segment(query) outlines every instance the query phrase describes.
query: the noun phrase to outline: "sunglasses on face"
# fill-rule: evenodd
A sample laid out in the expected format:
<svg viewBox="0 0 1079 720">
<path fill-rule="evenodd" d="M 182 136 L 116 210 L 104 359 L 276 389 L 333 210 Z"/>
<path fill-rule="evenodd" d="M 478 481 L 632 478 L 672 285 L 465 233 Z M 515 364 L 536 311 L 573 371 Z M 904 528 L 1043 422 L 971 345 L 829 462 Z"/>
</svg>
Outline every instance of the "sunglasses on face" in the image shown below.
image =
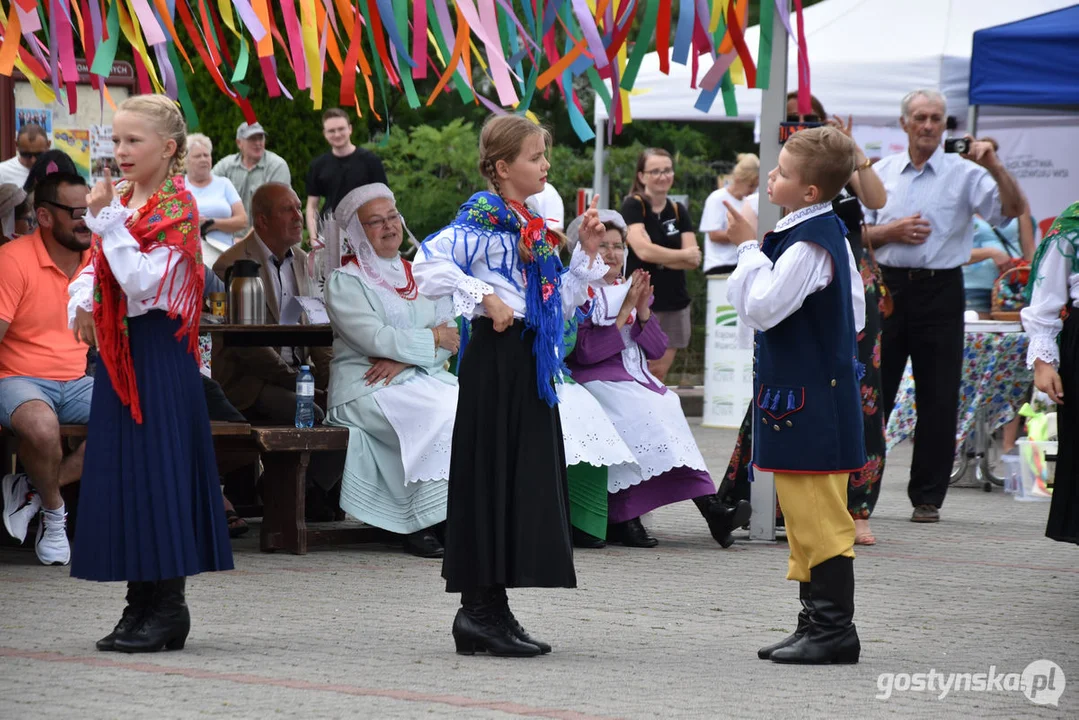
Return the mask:
<svg viewBox="0 0 1079 720">
<path fill-rule="evenodd" d="M 46 200 L 44 202 L 54 207 L 67 211 L 73 220 L 79 220 L 85 217 L 89 207 L 84 206 L 80 207 L 74 207 Z"/>
<path fill-rule="evenodd" d="M 44 152 L 19 151 L 19 155 L 24 159 L 29 160 L 36 160 Z"/>
<path fill-rule="evenodd" d="M 788 114 L 787 118 L 787 122 L 819 122 L 821 121 L 819 116 L 815 114 L 802 115 L 794 114 Z"/>
</svg>

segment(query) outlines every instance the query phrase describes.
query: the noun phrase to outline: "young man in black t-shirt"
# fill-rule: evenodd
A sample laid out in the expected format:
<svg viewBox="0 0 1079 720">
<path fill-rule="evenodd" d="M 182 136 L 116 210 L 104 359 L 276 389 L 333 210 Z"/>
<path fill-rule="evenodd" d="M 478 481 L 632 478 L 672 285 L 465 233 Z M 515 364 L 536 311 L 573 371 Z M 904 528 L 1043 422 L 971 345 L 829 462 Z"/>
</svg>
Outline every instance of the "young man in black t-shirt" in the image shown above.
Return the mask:
<svg viewBox="0 0 1079 720">
<path fill-rule="evenodd" d="M 356 147 L 351 140 L 352 127 L 346 113 L 338 108 L 331 108 L 324 113 L 322 121 L 324 135 L 332 151 L 314 159 L 309 168 L 306 181 L 307 190 L 306 218 L 309 237 L 317 237 L 319 216 L 332 213 L 341 199 L 354 189 L 372 183 L 388 183 L 383 166 L 377 155 L 365 149 Z M 320 212 L 319 205 L 320 197 L 326 199 Z"/>
</svg>

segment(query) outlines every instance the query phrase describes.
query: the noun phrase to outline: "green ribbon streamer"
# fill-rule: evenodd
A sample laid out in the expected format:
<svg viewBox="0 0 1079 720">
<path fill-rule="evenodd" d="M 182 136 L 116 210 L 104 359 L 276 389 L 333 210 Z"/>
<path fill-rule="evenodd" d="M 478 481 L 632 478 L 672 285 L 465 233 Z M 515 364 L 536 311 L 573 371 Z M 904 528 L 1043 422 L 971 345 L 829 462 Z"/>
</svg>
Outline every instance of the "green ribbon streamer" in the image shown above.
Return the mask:
<svg viewBox="0 0 1079 720">
<path fill-rule="evenodd" d="M 625 72 L 622 77 L 620 87 L 624 90 L 632 90 L 642 61 L 651 46 L 657 24 L 659 7 L 659 0 L 648 0 L 644 18 L 641 24 L 641 29 L 629 58 Z"/>
<path fill-rule="evenodd" d="M 762 0 L 760 11 L 760 32 L 758 58 L 757 78 L 756 87 L 762 89 L 769 89 L 771 63 L 771 55 L 773 39 L 773 28 L 775 8 L 773 0 Z"/>
<path fill-rule="evenodd" d="M 110 3 L 106 20 L 108 38 L 99 44 L 91 69 L 92 73 L 104 78 L 110 75 L 117 51 L 120 34 L 118 12 L 116 3 Z M 174 62 L 174 68 L 178 66 Z"/>
<path fill-rule="evenodd" d="M 437 19 L 436 12 L 432 0 L 427 0 L 428 7 L 429 27 L 435 36 L 436 42 L 439 47 L 442 56 L 448 63 L 452 53 L 441 30 L 441 26 Z M 475 98 L 468 84 L 464 81 L 460 69 L 454 72 L 459 78 L 452 83 L 464 103 L 473 103 Z"/>
<path fill-rule="evenodd" d="M 418 109 L 421 105 L 411 73 L 411 68 L 405 63 L 399 63 L 400 76 L 408 104 L 413 109 Z M 398 28 L 402 34 L 401 41 L 408 45 L 409 16 L 408 0 L 393 0 L 394 13 Z"/>
<path fill-rule="evenodd" d="M 609 90 L 600 77 L 595 67 L 591 65 L 586 72 L 588 80 L 596 95 L 603 103 L 608 113 L 608 117 L 610 117 L 611 105 L 612 99 Z"/>
<path fill-rule="evenodd" d="M 738 111 L 734 86 L 729 67 L 723 74 L 720 85 L 725 112 L 728 117 L 737 117 Z M 714 46 L 718 49 L 723 39 L 727 32 L 727 25 L 721 16 L 713 38 Z"/>
<path fill-rule="evenodd" d="M 175 72 L 177 87 L 178 100 L 181 106 L 189 131 L 194 131 L 199 129 L 200 122 L 196 108 L 189 93 L 183 71 Z M 166 48 L 172 66 L 177 69 L 182 68 L 173 42 L 166 42 Z"/>
</svg>

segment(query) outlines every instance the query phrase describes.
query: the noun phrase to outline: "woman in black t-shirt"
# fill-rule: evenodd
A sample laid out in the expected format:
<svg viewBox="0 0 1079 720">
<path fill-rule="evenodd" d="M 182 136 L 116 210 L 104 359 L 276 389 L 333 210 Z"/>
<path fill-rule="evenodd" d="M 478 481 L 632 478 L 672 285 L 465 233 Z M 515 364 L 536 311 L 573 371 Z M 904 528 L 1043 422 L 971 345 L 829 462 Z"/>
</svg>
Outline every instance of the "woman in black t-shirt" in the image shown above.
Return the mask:
<svg viewBox="0 0 1079 720">
<path fill-rule="evenodd" d="M 691 332 L 690 315 L 690 299 L 687 288 L 685 271 L 700 266 L 701 252 L 696 239 L 694 225 L 685 206 L 668 199 L 668 192 L 673 184 L 674 174 L 672 157 L 666 150 L 649 148 L 639 156 L 633 188 L 623 202 L 621 212 L 627 224 L 627 241 L 629 248 L 627 275 L 640 268 L 650 272 L 655 295 L 652 309 L 669 339 L 668 349 L 661 359 L 648 362 L 651 373 L 663 381 L 672 364 L 677 351 L 688 346 Z"/>
</svg>

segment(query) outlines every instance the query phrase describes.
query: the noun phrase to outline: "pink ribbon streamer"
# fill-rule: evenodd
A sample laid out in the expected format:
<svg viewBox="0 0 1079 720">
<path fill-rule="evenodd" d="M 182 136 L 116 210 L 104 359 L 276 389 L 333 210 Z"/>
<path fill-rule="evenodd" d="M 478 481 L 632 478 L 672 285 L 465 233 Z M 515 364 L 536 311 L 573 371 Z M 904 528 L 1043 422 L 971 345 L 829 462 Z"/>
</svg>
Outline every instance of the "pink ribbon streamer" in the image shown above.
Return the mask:
<svg viewBox="0 0 1079 720">
<path fill-rule="evenodd" d="M 412 53 L 416 64 L 412 70 L 412 77 L 419 80 L 426 79 L 428 59 L 427 46 L 427 30 L 428 26 L 427 5 L 426 0 L 415 0 L 413 4 L 413 46 Z"/>
<path fill-rule="evenodd" d="M 478 11 L 472 0 L 457 0 L 457 5 L 471 28 L 484 44 L 487 49 L 489 67 L 494 84 L 499 96 L 499 102 L 504 106 L 515 105 L 519 100 L 510 77 L 510 69 L 503 55 L 493 0 L 482 0 Z"/>
<path fill-rule="evenodd" d="M 715 62 L 705 75 L 701 80 L 700 85 L 702 89 L 710 92 L 714 91 L 715 87 L 721 81 L 724 74 L 737 57 L 737 51 L 732 50 L 731 52 L 725 53 L 718 56 Z"/>
<path fill-rule="evenodd" d="M 147 43 L 151 46 L 160 45 L 166 41 L 166 37 L 164 32 L 157 21 L 156 17 L 147 3 L 147 0 L 132 0 L 133 7 L 146 39 Z"/>
<path fill-rule="evenodd" d="M 280 4 L 288 38 L 298 90 L 307 90 L 310 85 L 309 75 L 303 49 L 302 32 L 296 12 L 294 0 L 282 0 Z"/>
</svg>

